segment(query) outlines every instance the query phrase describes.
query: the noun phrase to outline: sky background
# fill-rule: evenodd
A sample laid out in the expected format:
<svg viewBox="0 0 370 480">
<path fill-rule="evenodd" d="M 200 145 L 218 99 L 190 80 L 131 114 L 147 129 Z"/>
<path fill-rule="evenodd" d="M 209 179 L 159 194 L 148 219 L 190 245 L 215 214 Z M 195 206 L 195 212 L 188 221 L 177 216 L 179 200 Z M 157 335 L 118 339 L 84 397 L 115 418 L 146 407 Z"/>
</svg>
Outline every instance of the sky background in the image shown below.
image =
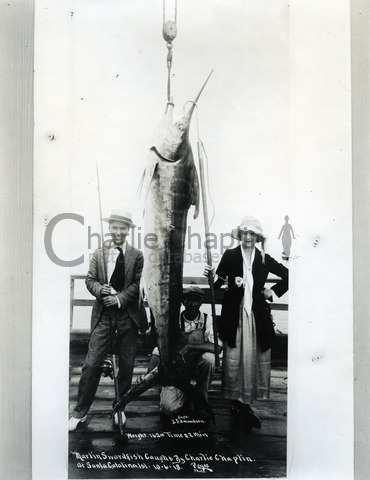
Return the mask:
<svg viewBox="0 0 370 480">
<path fill-rule="evenodd" d="M 208 160 L 208 180 L 214 207 L 208 197 L 209 218 L 215 217 L 210 228 L 218 240 L 214 258 L 217 264 L 223 250 L 220 241 L 221 233 L 227 234 L 248 214 L 258 217 L 268 238 L 267 250 L 280 259 L 282 242 L 277 240 L 285 215 L 289 213 L 289 84 L 288 11 L 287 2 L 273 0 L 246 5 L 241 1 L 208 3 L 188 0 L 178 2 L 177 13 L 178 34 L 173 43 L 173 59 L 171 86 L 175 107 L 175 117 L 179 117 L 186 102 L 194 99 L 211 70 L 214 71 L 198 103 L 198 126 Z M 69 118 L 66 132 L 55 132 L 54 146 L 61 142 L 68 141 L 67 183 L 61 194 L 68 196 L 67 208 L 85 218 L 85 227 L 73 221 L 66 221 L 58 225 L 53 236 L 53 246 L 58 256 L 63 257 L 67 230 L 73 240 L 67 258 L 75 258 L 97 247 L 96 239 L 88 243 L 89 225 L 93 233 L 100 233 L 96 167 L 98 161 L 103 215 L 108 216 L 112 208 L 119 208 L 133 212 L 135 222 L 141 228 L 143 205 L 138 190 L 153 132 L 165 109 L 167 98 L 167 48 L 162 36 L 163 1 L 105 1 L 107 8 L 102 8 L 101 1 L 89 1 L 88 9 L 83 1 L 71 2 L 66 37 L 65 105 Z M 185 273 L 200 275 L 203 267 L 199 265 L 199 254 L 204 253 L 204 249 L 196 249 L 198 242 L 193 236 L 190 245 L 191 254 L 184 266 Z M 204 228 L 202 215 L 194 222 L 191 207 L 188 226 L 204 238 Z M 54 202 L 48 204 L 45 213 L 49 219 L 61 212 L 57 194 Z M 191 141 L 197 167 L 196 111 L 191 128 Z M 57 193 L 60 180 L 53 169 L 48 179 L 49 187 Z M 168 1 L 165 18 L 174 19 L 174 1 Z M 88 255 L 84 264 L 74 268 L 74 273 L 85 273 L 88 266 Z M 298 219 L 291 218 L 292 223 L 299 233 Z"/>
</svg>

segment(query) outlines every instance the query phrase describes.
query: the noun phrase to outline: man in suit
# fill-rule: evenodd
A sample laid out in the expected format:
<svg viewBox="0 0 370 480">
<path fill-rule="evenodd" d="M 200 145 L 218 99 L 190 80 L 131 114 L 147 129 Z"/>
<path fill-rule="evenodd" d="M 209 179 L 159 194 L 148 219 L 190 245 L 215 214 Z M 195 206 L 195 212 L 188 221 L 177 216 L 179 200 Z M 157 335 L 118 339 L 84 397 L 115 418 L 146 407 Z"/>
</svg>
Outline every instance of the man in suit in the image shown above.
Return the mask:
<svg viewBox="0 0 370 480">
<path fill-rule="evenodd" d="M 77 404 L 69 421 L 69 431 L 75 430 L 78 424 L 84 422 L 88 411 L 94 399 L 101 375 L 101 365 L 107 354 L 111 349 L 113 333 L 117 331 L 116 340 L 119 360 L 118 387 L 120 397 L 130 389 L 131 384 L 139 330 L 144 333 L 148 327 L 148 322 L 144 306 L 139 300 L 139 285 L 143 267 L 143 256 L 141 252 L 128 244 L 126 240 L 130 228 L 134 227 L 131 214 L 125 211 L 113 210 L 110 217 L 102 219 L 108 222 L 111 239 L 93 253 L 86 281 L 87 290 L 96 298 L 93 308 L 91 319 L 91 335 L 87 354 L 79 383 Z M 126 423 L 125 413 L 121 410 L 122 426 Z M 118 413 L 114 418 L 115 425 L 119 424 Z"/>
</svg>

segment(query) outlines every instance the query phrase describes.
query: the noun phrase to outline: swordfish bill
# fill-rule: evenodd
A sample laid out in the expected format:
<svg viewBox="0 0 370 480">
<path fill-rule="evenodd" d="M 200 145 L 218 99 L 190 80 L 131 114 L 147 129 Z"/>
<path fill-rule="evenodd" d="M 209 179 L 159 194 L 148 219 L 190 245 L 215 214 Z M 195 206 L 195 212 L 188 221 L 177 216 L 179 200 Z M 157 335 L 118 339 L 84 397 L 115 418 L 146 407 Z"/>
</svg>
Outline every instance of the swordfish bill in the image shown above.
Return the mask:
<svg viewBox="0 0 370 480">
<path fill-rule="evenodd" d="M 180 335 L 179 320 L 182 292 L 184 249 L 188 211 L 191 205 L 195 205 L 194 218 L 199 214 L 199 182 L 189 138 L 190 123 L 195 106 L 212 73 L 211 72 L 196 98 L 184 115 L 179 120 L 173 121 L 174 102 L 168 102 L 162 119 L 154 133 L 154 141 L 149 151 L 144 180 L 144 226 L 147 241 L 143 247 L 144 261 L 143 278 L 148 304 L 154 321 L 161 362 L 159 370 L 164 375 L 162 380 L 165 385 L 167 374 L 175 357 L 177 344 Z"/>
</svg>

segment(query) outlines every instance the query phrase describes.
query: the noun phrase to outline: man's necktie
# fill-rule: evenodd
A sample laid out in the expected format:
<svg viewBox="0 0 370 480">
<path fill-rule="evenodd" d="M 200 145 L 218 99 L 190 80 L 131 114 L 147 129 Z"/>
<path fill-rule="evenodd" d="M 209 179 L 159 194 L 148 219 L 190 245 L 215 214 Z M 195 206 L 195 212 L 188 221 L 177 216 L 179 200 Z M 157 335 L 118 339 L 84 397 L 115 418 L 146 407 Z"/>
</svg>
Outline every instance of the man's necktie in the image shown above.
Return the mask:
<svg viewBox="0 0 370 480">
<path fill-rule="evenodd" d="M 124 266 L 125 262 L 124 255 L 121 247 L 115 247 L 119 250 L 119 254 L 116 260 L 115 268 L 112 274 L 110 281 L 111 286 L 118 292 L 122 290 L 124 283 Z"/>
</svg>

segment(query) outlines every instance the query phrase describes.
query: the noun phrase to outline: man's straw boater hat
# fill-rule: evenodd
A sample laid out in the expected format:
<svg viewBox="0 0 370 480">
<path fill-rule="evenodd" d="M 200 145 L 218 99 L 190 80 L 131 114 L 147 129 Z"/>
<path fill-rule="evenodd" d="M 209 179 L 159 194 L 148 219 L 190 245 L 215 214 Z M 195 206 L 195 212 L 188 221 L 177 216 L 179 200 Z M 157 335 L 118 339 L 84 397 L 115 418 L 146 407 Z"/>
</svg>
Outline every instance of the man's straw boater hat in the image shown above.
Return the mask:
<svg viewBox="0 0 370 480">
<path fill-rule="evenodd" d="M 115 209 L 117 210 L 112 210 L 109 218 L 103 218 L 103 220 L 110 223 L 114 221 L 117 221 L 122 222 L 126 224 L 130 227 L 134 227 L 136 226 L 132 221 L 132 214 L 126 211 Z"/>
</svg>

